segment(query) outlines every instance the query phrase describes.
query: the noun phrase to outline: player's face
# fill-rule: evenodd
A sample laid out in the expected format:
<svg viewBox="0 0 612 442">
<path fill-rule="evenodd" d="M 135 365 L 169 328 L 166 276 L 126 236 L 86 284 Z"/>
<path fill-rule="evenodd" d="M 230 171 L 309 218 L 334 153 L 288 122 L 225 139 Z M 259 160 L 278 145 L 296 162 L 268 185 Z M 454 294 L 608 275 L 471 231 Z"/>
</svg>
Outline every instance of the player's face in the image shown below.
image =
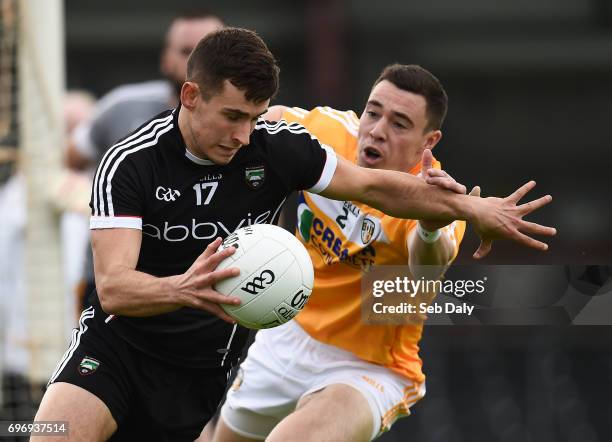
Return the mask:
<svg viewBox="0 0 612 442">
<path fill-rule="evenodd" d="M 399 89 L 389 81 L 384 80 L 373 88 L 361 118 L 358 136 L 358 165 L 369 168 L 386 169 L 408 172 L 420 161 L 422 153 L 425 148 L 433 148 L 440 138 L 442 133 L 438 130 L 427 130 L 426 101 L 423 96 Z"/>
<path fill-rule="evenodd" d="M 166 37 L 166 46 L 162 55 L 161 62 L 161 73 L 174 84 L 178 96 L 181 87 L 186 78 L 187 61 L 190 54 L 200 40 L 210 33 L 222 28 L 223 24 L 216 18 L 206 18 L 202 19 L 177 19 L 173 22 L 168 31 Z"/>
<path fill-rule="evenodd" d="M 267 111 L 269 100 L 259 103 L 255 103 L 246 99 L 243 91 L 237 88 L 226 79 L 221 92 L 206 99 L 202 97 L 196 84 L 189 82 L 184 84 L 181 98 L 184 106 L 191 111 L 188 126 L 183 134 L 187 144 L 195 155 L 212 161 L 220 165 L 228 164 L 242 146 L 249 144 L 251 134 L 259 117 Z M 189 87 L 195 88 L 190 92 Z"/>
</svg>

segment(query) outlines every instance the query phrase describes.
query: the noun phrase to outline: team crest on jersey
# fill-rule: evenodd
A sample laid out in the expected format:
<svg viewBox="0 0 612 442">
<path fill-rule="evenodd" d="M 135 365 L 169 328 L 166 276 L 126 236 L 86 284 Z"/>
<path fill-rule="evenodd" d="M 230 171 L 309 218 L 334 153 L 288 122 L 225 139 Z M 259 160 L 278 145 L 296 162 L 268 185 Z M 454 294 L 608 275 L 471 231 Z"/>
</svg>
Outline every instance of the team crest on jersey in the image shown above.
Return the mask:
<svg viewBox="0 0 612 442">
<path fill-rule="evenodd" d="M 93 358 L 89 357 L 84 357 L 81 361 L 78 368 L 79 374 L 84 375 L 89 375 L 95 372 L 100 366 L 100 362 Z"/>
<path fill-rule="evenodd" d="M 372 219 L 364 218 L 362 223 L 361 230 L 361 239 L 364 244 L 368 244 L 371 240 L 375 231 L 375 223 L 371 220 Z"/>
<path fill-rule="evenodd" d="M 262 166 L 250 167 L 245 169 L 245 180 L 248 186 L 253 189 L 257 189 L 262 185 L 265 180 L 265 168 L 262 164 Z"/>
</svg>

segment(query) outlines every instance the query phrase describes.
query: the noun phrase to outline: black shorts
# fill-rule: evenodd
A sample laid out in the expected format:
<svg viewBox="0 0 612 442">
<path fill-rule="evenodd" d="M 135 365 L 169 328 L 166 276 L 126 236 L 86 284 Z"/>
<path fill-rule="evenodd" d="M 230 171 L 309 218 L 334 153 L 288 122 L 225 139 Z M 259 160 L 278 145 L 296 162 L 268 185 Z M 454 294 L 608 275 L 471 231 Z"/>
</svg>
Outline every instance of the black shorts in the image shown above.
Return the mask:
<svg viewBox="0 0 612 442">
<path fill-rule="evenodd" d="M 193 441 L 198 437 L 205 424 L 215 413 L 225 391 L 229 368 L 194 369 L 172 365 L 143 353 L 130 345 L 104 324 L 102 319 L 94 316 L 94 308 L 90 307 L 83 312 L 79 324 L 79 329 L 74 329 L 71 344 L 48 383 L 65 382 L 78 386 L 92 393 L 105 403 L 118 425 L 118 430 L 110 440 L 185 441 Z M 95 310 L 95 316 L 99 316 L 100 310 Z"/>
</svg>

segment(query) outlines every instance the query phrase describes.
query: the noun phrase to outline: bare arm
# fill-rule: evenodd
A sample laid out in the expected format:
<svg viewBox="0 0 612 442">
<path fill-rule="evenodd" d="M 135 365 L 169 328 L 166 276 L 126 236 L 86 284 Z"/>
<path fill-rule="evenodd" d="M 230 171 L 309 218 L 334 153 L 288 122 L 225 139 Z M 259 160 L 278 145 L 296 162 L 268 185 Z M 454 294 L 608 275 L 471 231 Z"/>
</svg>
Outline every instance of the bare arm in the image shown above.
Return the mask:
<svg viewBox="0 0 612 442">
<path fill-rule="evenodd" d="M 535 234 L 551 236 L 556 233 L 556 229 L 525 221 L 521 218 L 552 201 L 552 197 L 548 195 L 522 205 L 517 205 L 518 201 L 536 185 L 533 181 L 524 185 L 506 198 L 481 198 L 455 193 L 427 183 L 437 178 L 426 176 L 426 182 L 417 177 L 404 173 L 392 171 L 361 168 L 338 157 L 338 164 L 330 185 L 320 194 L 329 198 L 343 200 L 356 200 L 378 209 L 394 217 L 412 219 L 423 219 L 444 222 L 460 219 L 470 221 L 481 239 L 481 245 L 474 255 L 475 259 L 483 257 L 489 252 L 492 240 L 504 238 L 513 240 L 526 246 L 546 251 L 547 245 L 525 234 Z"/>
<path fill-rule="evenodd" d="M 364 203 L 394 217 L 408 219 L 424 219 L 451 222 L 456 219 L 473 220 L 477 215 L 477 207 L 469 196 L 457 194 L 427 183 L 419 178 L 409 174 L 395 171 L 362 168 L 354 165 L 338 156 L 338 164 L 331 183 L 320 195 L 337 200 L 356 200 Z"/>
<path fill-rule="evenodd" d="M 427 270 L 428 273 L 435 273 L 435 275 L 428 275 L 434 278 L 438 278 L 447 269 L 455 254 L 456 244 L 452 237 L 449 230 L 444 228 L 447 224 L 421 220 L 418 223 L 417 228 L 413 229 L 408 237 L 408 262 L 412 275 L 424 270 L 421 266 L 435 266 Z M 465 187 L 459 184 L 449 175 L 445 172 L 440 170 L 444 175 L 438 178 L 437 185 L 441 187 L 446 188 L 460 194 L 465 194 Z M 421 179 L 427 179 L 429 171 L 433 169 L 433 156 L 430 149 L 425 149 L 421 158 L 421 171 L 420 175 Z M 426 230 L 432 232 L 440 228 L 440 237 L 435 242 L 426 242 L 418 233 L 419 226 Z M 480 196 L 480 188 L 476 187 L 469 194 Z"/>
<path fill-rule="evenodd" d="M 419 266 L 440 266 L 434 269 L 437 275 L 430 276 L 434 278 L 438 277 L 443 274 L 450 264 L 455 254 L 456 244 L 449 230 L 442 228 L 439 239 L 433 243 L 429 243 L 423 240 L 417 232 L 417 229 L 413 229 L 410 233 L 408 238 L 409 260 L 410 269 L 413 274 L 419 273 Z M 480 197 L 480 187 L 476 186 L 469 194 L 472 196 Z M 429 227 L 424 227 L 428 230 L 434 230 Z M 418 222 L 424 224 L 424 222 Z"/>
<path fill-rule="evenodd" d="M 142 238 L 142 231 L 134 229 L 115 228 L 115 229 L 92 230 L 92 244 L 94 255 L 94 266 L 97 290 L 102 307 L 106 313 L 127 316 L 151 316 L 170 312 L 183 307 L 190 307 L 208 311 L 229 322 L 235 322 L 217 304 L 240 304 L 240 299 L 233 297 L 227 297 L 215 291 L 212 287 L 218 280 L 237 275 L 238 269 L 232 268 L 215 271 L 216 266 L 226 257 L 234 253 L 235 249 L 231 247 L 215 253 L 220 244 L 220 239 L 214 240 L 184 274 L 167 277 L 157 277 L 136 270 Z"/>
<path fill-rule="evenodd" d="M 454 257 L 457 246 L 449 230 L 443 228 L 448 224 L 441 222 L 434 222 L 423 220 L 419 220 L 416 228 L 411 231 L 408 238 L 409 260 L 409 265 L 413 274 L 418 272 L 424 270 L 421 266 L 435 266 L 429 270 L 436 275 L 428 275 L 434 278 L 439 277 L 446 269 Z M 465 187 L 457 183 L 452 177 L 442 170 L 436 170 L 436 185 L 453 191 L 460 194 L 465 194 Z M 424 149 L 421 160 L 421 171 L 419 175 L 422 179 L 427 179 L 429 172 L 433 170 L 433 157 L 430 149 Z M 418 233 L 419 226 L 428 231 L 432 232 L 441 229 L 439 239 L 433 242 L 426 242 Z M 469 194 L 473 196 L 480 196 L 480 187 L 475 187 Z"/>
<path fill-rule="evenodd" d="M 271 106 L 268 110 L 262 117 L 264 120 L 273 121 L 278 121 L 282 119 L 283 112 L 285 111 L 286 107 L 287 106 L 278 105 L 274 105 L 276 106 Z"/>
<path fill-rule="evenodd" d="M 427 265 L 440 266 L 444 266 L 439 273 L 442 273 L 453 257 L 455 250 L 455 244 L 448 232 L 445 230 L 442 231 L 439 239 L 433 243 L 428 243 L 422 240 L 414 228 L 410 233 L 408 239 L 409 259 L 409 263 L 412 273 L 414 274 L 417 266 Z"/>
</svg>

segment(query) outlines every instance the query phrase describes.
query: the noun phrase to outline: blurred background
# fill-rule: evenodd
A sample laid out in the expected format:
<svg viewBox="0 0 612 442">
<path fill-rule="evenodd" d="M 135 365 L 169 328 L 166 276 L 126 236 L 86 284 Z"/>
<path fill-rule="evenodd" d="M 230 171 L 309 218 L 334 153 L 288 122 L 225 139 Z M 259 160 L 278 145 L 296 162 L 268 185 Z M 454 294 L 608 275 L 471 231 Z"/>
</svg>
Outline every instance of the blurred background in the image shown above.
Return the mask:
<svg viewBox="0 0 612 442">
<path fill-rule="evenodd" d="M 98 98 L 120 84 L 159 79 L 159 58 L 167 26 L 177 11 L 205 5 L 229 25 L 255 29 L 265 40 L 281 65 L 281 89 L 275 103 L 309 108 L 324 105 L 361 112 L 373 81 L 384 66 L 393 62 L 421 64 L 439 78 L 449 95 L 449 112 L 443 129 L 444 137 L 433 153 L 453 176 L 467 186 L 482 185 L 484 195 L 507 195 L 525 181 L 536 178 L 538 185 L 530 197 L 551 193 L 555 201 L 529 219 L 558 228 L 548 253 L 531 252 L 509 243 L 498 243 L 484 264 L 540 264 L 607 265 L 612 262 L 612 172 L 612 133 L 607 126 L 612 115 L 612 3 L 606 0 L 430 0 L 426 2 L 335 0 L 241 2 L 237 1 L 142 0 L 122 1 L 66 0 L 59 14 L 60 48 L 55 54 L 61 60 L 57 82 L 67 90 L 86 90 Z M 607 326 L 567 326 L 550 327 L 427 326 L 421 346 L 429 394 L 380 441 L 612 441 L 609 417 L 612 413 L 612 329 Z M 28 376 L 6 376 L 0 420 L 29 415 L 39 393 L 27 386 Z M 478 240 L 470 231 L 465 238 L 457 263 L 470 264 Z M 9 58 L 7 9 L 3 9 L 2 60 Z M 32 362 L 27 355 L 19 368 L 7 372 L 27 373 Z M 608 281 L 609 271 L 606 277 L 594 280 L 594 293 Z M 4 364 L 10 366 L 13 352 L 5 351 Z M 31 312 L 32 306 L 24 306 L 21 312 Z M 6 294 L 4 303 L 13 303 Z"/>
<path fill-rule="evenodd" d="M 458 180 L 468 185 L 481 184 L 486 195 L 506 195 L 520 183 L 536 177 L 538 184 L 533 196 L 551 192 L 556 202 L 536 215 L 534 220 L 556 225 L 560 233 L 547 255 L 519 251 L 521 259 L 536 262 L 605 262 L 610 256 L 612 213 L 609 194 L 612 182 L 608 168 L 612 163 L 612 134 L 605 129 L 612 112 L 612 5 L 606 0 L 482 0 L 410 2 L 395 1 L 335 0 L 242 2 L 233 0 L 197 2 L 187 0 L 111 2 L 67 0 L 65 13 L 67 87 L 84 88 L 100 95 L 120 84 L 158 78 L 159 55 L 169 18 L 175 11 L 203 4 L 231 25 L 255 29 L 264 39 L 281 64 L 281 87 L 276 103 L 307 108 L 324 105 L 361 112 L 373 81 L 385 65 L 396 62 L 420 64 L 435 74 L 446 88 L 450 100 L 443 139 L 434 152 Z M 491 259 L 502 262 L 520 249 L 502 244 Z"/>
</svg>

